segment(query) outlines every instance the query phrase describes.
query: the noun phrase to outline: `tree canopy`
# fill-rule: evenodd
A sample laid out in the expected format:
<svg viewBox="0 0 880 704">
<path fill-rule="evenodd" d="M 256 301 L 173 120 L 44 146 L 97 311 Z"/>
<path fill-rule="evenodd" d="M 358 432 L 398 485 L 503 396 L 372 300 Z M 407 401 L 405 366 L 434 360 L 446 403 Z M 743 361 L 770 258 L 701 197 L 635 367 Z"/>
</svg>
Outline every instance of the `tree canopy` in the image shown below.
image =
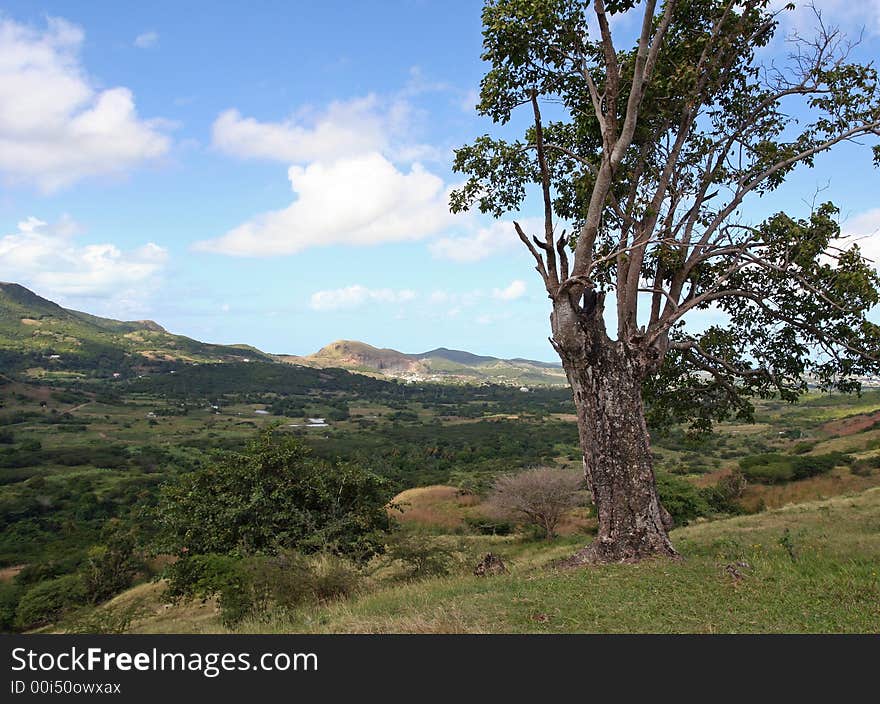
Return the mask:
<svg viewBox="0 0 880 704">
<path fill-rule="evenodd" d="M 857 389 L 855 378 L 878 368 L 880 329 L 866 315 L 878 301 L 879 278 L 856 244 L 842 239 L 835 205 L 819 203 L 805 216 L 777 213 L 756 224 L 743 216 L 743 202 L 776 191 L 797 165 L 812 167 L 817 156 L 842 143 L 880 136 L 880 87 L 875 66 L 851 60 L 856 45 L 815 11 L 815 35 L 790 34 L 784 61 L 766 49 L 780 30 L 780 14 L 790 11 L 767 0 L 588 1 L 584 0 L 489 0 L 483 10 L 484 59 L 490 66 L 482 81 L 478 111 L 503 126 L 519 108 L 528 111 L 530 126 L 515 140 L 486 134 L 456 151 L 454 168 L 468 178 L 450 197 L 454 212 L 474 208 L 497 217 L 518 212 L 533 189 L 543 202 L 543 229 L 535 234 L 514 223 L 554 304 L 566 298 L 582 320 L 602 318 L 605 307 L 616 316 L 616 339 L 642 352 L 646 363 L 645 394 L 653 420 L 691 418 L 699 428 L 731 414 L 751 416 L 750 396 L 775 394 L 792 401 L 812 378 L 825 388 Z M 613 19 L 622 12 L 642 13 L 634 44 L 623 49 L 612 31 Z M 687 324 L 689 313 L 713 308 L 720 322 L 700 331 Z M 874 162 L 880 164 L 880 147 L 873 146 Z"/>
<path fill-rule="evenodd" d="M 183 475 L 163 488 L 159 510 L 159 520 L 162 532 L 161 548 L 175 555 L 272 553 L 283 548 L 309 552 L 323 550 L 345 554 L 357 558 L 366 558 L 380 550 L 391 521 L 385 508 L 393 494 L 388 482 L 360 466 L 316 460 L 307 446 L 293 436 L 271 428 L 260 433 L 243 453 L 227 453 L 205 467 Z"/>
</svg>

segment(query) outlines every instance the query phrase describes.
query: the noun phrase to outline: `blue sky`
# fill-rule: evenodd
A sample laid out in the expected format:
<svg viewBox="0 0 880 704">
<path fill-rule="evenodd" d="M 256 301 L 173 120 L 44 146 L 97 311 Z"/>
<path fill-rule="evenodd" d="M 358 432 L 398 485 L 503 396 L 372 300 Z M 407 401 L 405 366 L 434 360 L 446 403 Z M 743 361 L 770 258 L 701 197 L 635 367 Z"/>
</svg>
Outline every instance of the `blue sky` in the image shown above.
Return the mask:
<svg viewBox="0 0 880 704">
<path fill-rule="evenodd" d="M 310 2 L 48 2 L 11 0 L 0 11 L 0 279 L 17 281 L 65 305 L 116 318 L 153 318 L 173 331 L 208 341 L 251 343 L 267 351 L 306 354 L 339 337 L 415 352 L 443 345 L 485 354 L 553 360 L 547 336 L 549 306 L 508 222 L 447 214 L 446 192 L 457 180 L 450 170 L 452 149 L 493 128 L 472 110 L 481 74 L 480 1 L 405 0 Z M 784 208 L 800 213 L 817 186 L 844 208 L 844 230 L 867 236 L 880 229 L 877 177 L 866 151 L 847 146 L 794 176 L 782 191 L 749 207 L 756 218 Z M 862 57 L 880 56 L 880 1 L 857 4 L 828 0 L 824 4 L 846 27 L 867 26 Z"/>
</svg>

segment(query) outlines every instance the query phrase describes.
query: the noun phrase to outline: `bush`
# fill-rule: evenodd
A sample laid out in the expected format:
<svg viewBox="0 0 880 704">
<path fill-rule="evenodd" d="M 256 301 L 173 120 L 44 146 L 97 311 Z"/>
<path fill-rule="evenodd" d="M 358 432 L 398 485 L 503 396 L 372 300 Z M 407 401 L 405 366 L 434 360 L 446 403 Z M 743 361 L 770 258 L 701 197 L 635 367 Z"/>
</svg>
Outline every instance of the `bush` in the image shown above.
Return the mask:
<svg viewBox="0 0 880 704">
<path fill-rule="evenodd" d="M 128 606 L 113 608 L 103 608 L 82 610 L 74 613 L 64 624 L 64 632 L 68 634 L 122 634 L 128 632 L 133 621 L 148 613 L 140 601 Z"/>
<path fill-rule="evenodd" d="M 807 478 L 830 472 L 834 467 L 843 464 L 848 464 L 853 460 L 843 452 L 833 452 L 822 455 L 799 455 L 795 456 L 778 453 L 764 453 L 743 458 L 740 462 L 740 467 L 743 474 L 749 479 L 772 484 Z"/>
<path fill-rule="evenodd" d="M 473 531 L 483 535 L 495 535 L 502 536 L 512 534 L 514 527 L 513 523 L 507 520 L 481 516 L 466 516 L 464 520 L 466 525 Z"/>
<path fill-rule="evenodd" d="M 742 513 L 742 509 L 736 502 L 743 494 L 748 482 L 742 472 L 734 472 L 725 476 L 714 486 L 704 488 L 699 491 L 713 512 L 737 514 Z"/>
<path fill-rule="evenodd" d="M 710 514 L 710 507 L 698 488 L 686 480 L 663 473 L 658 473 L 656 477 L 657 490 L 662 504 L 671 515 L 676 525 L 686 525 L 693 519 Z"/>
<path fill-rule="evenodd" d="M 14 629 L 16 609 L 24 589 L 18 584 L 14 582 L 0 582 L 0 633 L 9 633 Z"/>
<path fill-rule="evenodd" d="M 503 475 L 496 480 L 489 498 L 490 505 L 502 516 L 517 519 L 540 529 L 547 540 L 552 539 L 555 535 L 556 526 L 566 511 L 584 503 L 584 496 L 581 490 L 583 483 L 582 476 L 571 471 L 545 468 L 524 471 L 518 474 Z"/>
<path fill-rule="evenodd" d="M 360 586 L 361 574 L 353 564 L 337 555 L 327 554 L 306 556 L 288 550 L 274 555 L 256 555 L 245 557 L 229 555 L 196 555 L 178 560 L 166 571 L 169 578 L 168 596 L 174 600 L 185 598 L 217 598 L 222 624 L 232 626 L 249 617 L 258 617 L 274 606 L 290 609 L 309 602 L 320 602 L 351 595 Z"/>
<path fill-rule="evenodd" d="M 365 560 L 382 549 L 385 534 L 393 525 L 385 507 L 394 495 L 390 483 L 376 475 L 354 464 L 324 462 L 313 458 L 308 447 L 295 437 L 270 429 L 262 432 L 242 454 L 229 453 L 209 466 L 181 476 L 162 490 L 158 512 L 161 528 L 160 549 L 177 554 L 273 553 L 281 549 L 295 549 L 306 553 L 325 551 L 334 552 Z"/>
<path fill-rule="evenodd" d="M 47 625 L 59 620 L 64 614 L 82 606 L 86 599 L 86 591 L 79 575 L 72 574 L 59 577 L 40 583 L 25 592 L 19 602 L 16 610 L 15 625 L 18 630 L 27 630 Z"/>
<path fill-rule="evenodd" d="M 144 565 L 135 551 L 135 540 L 132 532 L 122 529 L 116 521 L 111 521 L 104 531 L 102 544 L 93 546 L 89 549 L 87 559 L 82 572 L 84 586 L 91 603 L 97 603 L 110 597 L 130 586 L 135 575 Z"/>
<path fill-rule="evenodd" d="M 408 579 L 419 579 L 450 574 L 457 565 L 461 564 L 464 551 L 460 546 L 450 546 L 433 537 L 421 533 L 401 532 L 392 536 L 387 545 L 385 557 L 389 562 L 402 564 L 404 571 L 404 577 Z"/>
</svg>

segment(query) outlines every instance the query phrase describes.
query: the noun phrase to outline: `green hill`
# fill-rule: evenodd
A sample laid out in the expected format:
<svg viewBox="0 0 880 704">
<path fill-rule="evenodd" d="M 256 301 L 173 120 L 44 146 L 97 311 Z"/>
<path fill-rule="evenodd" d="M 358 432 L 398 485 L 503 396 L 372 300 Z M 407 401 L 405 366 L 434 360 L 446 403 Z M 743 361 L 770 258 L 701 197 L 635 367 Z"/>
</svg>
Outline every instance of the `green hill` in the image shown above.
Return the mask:
<svg viewBox="0 0 880 704">
<path fill-rule="evenodd" d="M 419 354 L 407 354 L 393 349 L 376 347 L 360 341 L 339 340 L 308 356 L 268 355 L 251 346 L 209 344 L 171 333 L 152 320 L 119 321 L 65 308 L 16 283 L 0 282 L 0 361 L 7 370 L 29 370 L 36 376 L 91 372 L 101 375 L 135 373 L 163 368 L 175 363 L 200 363 L 274 361 L 322 369 L 339 368 L 375 376 L 403 379 L 416 382 L 486 383 L 533 386 L 564 385 L 566 381 L 560 365 L 518 358 L 507 360 L 443 347 Z"/>
<path fill-rule="evenodd" d="M 0 354 L 7 365 L 52 370 L 108 369 L 118 367 L 125 369 L 171 361 L 204 362 L 242 361 L 246 359 L 269 359 L 266 355 L 251 347 L 217 345 L 199 342 L 184 336 L 171 334 L 153 320 L 118 321 L 63 308 L 18 284 L 0 282 Z"/>
</svg>

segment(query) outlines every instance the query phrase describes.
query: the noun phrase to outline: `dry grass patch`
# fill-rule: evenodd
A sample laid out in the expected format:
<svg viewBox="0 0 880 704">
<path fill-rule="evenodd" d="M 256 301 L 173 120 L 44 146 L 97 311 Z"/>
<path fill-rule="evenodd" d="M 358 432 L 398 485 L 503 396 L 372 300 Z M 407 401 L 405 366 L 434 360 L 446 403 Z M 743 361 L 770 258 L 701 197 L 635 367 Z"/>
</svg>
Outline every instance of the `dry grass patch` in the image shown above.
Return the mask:
<svg viewBox="0 0 880 704">
<path fill-rule="evenodd" d="M 775 509 L 789 505 L 821 500 L 845 494 L 853 493 L 880 486 L 880 471 L 868 476 L 856 476 L 847 469 L 838 468 L 827 474 L 778 485 L 765 485 L 753 483 L 748 486 L 740 502 L 747 511 L 756 511 L 760 508 Z"/>
<path fill-rule="evenodd" d="M 461 492 L 457 487 L 442 485 L 414 488 L 401 492 L 392 501 L 392 505 L 400 508 L 390 508 L 391 515 L 402 523 L 454 530 L 463 526 L 467 517 L 481 515 L 481 510 L 477 507 L 481 502 L 478 496 Z"/>
<path fill-rule="evenodd" d="M 115 610 L 136 609 L 140 614 L 133 622 L 129 632 L 145 634 L 216 633 L 222 630 L 219 620 L 219 610 L 214 600 L 193 600 L 172 604 L 164 600 L 165 582 L 148 582 L 126 591 L 102 605 L 100 609 Z"/>
</svg>

